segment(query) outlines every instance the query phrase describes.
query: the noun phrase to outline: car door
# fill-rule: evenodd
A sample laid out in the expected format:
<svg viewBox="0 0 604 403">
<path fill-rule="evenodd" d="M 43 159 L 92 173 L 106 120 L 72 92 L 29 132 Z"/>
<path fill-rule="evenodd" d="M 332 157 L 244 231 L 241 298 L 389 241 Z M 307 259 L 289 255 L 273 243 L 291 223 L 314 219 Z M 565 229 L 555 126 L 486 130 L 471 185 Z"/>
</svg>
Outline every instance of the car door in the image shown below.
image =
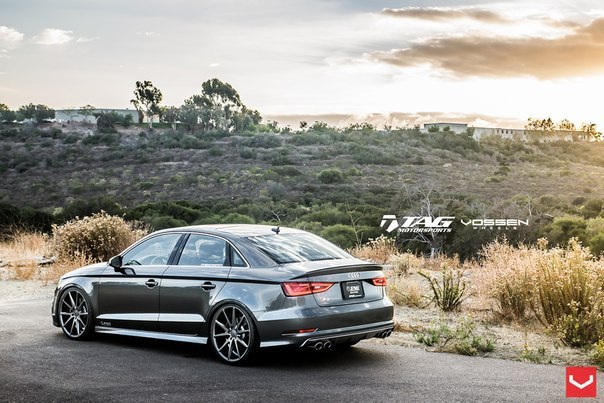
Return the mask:
<svg viewBox="0 0 604 403">
<path fill-rule="evenodd" d="M 159 303 L 159 292 L 162 275 L 168 266 L 170 259 L 174 259 L 178 244 L 183 234 L 171 233 L 169 234 L 160 234 L 142 241 L 125 252 L 122 257 L 122 267 L 118 272 L 112 267 L 108 266 L 101 276 L 99 288 L 99 314 L 96 319 L 97 326 L 112 327 L 151 331 L 158 331 Z"/>
<path fill-rule="evenodd" d="M 160 307 L 159 324 L 160 330 L 164 332 L 194 335 L 199 333 L 201 325 L 209 319 L 208 314 L 214 300 L 226 283 L 230 270 L 230 244 L 222 238 L 205 234 L 191 234 L 184 243 L 180 257 L 164 273 L 160 290 Z"/>
</svg>

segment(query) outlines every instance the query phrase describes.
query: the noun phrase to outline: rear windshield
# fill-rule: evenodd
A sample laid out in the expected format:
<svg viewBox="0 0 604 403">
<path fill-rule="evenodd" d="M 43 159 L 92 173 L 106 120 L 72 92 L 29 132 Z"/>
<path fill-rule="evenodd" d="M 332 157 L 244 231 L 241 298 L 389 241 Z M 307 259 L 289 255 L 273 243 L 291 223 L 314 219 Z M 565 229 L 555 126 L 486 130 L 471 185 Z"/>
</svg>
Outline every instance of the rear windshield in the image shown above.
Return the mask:
<svg viewBox="0 0 604 403">
<path fill-rule="evenodd" d="M 247 237 L 251 242 L 279 264 L 298 262 L 328 260 L 349 258 L 353 257 L 336 246 L 315 235 L 308 233 L 297 233 L 293 234 L 276 234 Z"/>
</svg>

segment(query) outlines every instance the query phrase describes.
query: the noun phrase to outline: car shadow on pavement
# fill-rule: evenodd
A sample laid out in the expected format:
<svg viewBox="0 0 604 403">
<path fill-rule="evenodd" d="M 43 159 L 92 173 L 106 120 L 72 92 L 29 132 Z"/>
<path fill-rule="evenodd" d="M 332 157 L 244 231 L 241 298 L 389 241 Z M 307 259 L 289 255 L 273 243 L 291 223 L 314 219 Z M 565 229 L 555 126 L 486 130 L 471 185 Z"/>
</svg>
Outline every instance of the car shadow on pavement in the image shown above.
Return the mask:
<svg viewBox="0 0 604 403">
<path fill-rule="evenodd" d="M 363 348 L 363 341 L 353 347 L 337 347 L 324 351 L 318 351 L 308 348 L 269 348 L 258 350 L 248 366 L 285 369 L 315 368 L 325 366 L 331 367 L 340 365 L 348 367 L 366 365 L 382 361 L 388 355 L 384 352 Z M 211 361 L 219 364 L 210 346 L 180 342 L 102 334 L 96 334 L 93 342 L 102 343 L 116 349 L 132 349 L 141 350 L 141 354 L 148 354 L 167 355 Z"/>
</svg>

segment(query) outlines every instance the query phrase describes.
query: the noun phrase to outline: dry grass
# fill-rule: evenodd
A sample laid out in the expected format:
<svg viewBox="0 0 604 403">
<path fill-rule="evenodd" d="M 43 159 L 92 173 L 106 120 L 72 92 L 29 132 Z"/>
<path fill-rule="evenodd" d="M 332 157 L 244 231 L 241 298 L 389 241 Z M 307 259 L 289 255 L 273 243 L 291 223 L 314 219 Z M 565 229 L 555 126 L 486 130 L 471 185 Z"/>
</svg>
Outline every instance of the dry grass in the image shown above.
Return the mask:
<svg viewBox="0 0 604 403">
<path fill-rule="evenodd" d="M 514 319 L 521 322 L 536 319 L 553 331 L 566 343 L 575 346 L 582 346 L 594 343 L 604 337 L 604 265 L 602 260 L 594 260 L 588 249 L 581 246 L 579 242 L 573 239 L 565 248 L 545 249 L 546 241 L 541 239 L 536 247 L 528 246 L 512 247 L 505 242 L 496 242 L 484 248 L 483 255 L 482 270 L 476 277 L 475 286 L 483 294 L 495 301 L 496 311 L 501 317 Z"/>
<path fill-rule="evenodd" d="M 30 233 L 17 231 L 10 236 L 8 241 L 0 243 L 0 261 L 6 268 L 7 277 L 28 280 L 38 278 L 39 270 L 39 261 L 46 255 L 48 248 L 48 236 L 38 233 Z"/>
<path fill-rule="evenodd" d="M 360 259 L 366 260 L 382 264 L 387 263 L 393 255 L 397 255 L 398 251 L 395 245 L 395 240 L 382 235 L 375 239 L 371 239 L 366 244 L 353 247 L 349 251 L 352 255 Z"/>
<path fill-rule="evenodd" d="M 386 291 L 388 296 L 394 304 L 399 305 L 407 306 L 415 308 L 419 308 L 426 305 L 424 299 L 421 285 L 414 279 L 407 277 L 394 276 L 388 279 L 388 285 Z"/>
<path fill-rule="evenodd" d="M 86 260 L 97 262 L 106 261 L 148 233 L 147 229 L 142 229 L 120 217 L 114 216 L 101 212 L 81 219 L 77 218 L 59 226 L 53 226 L 53 251 L 59 259 L 80 259 L 83 255 Z"/>
</svg>

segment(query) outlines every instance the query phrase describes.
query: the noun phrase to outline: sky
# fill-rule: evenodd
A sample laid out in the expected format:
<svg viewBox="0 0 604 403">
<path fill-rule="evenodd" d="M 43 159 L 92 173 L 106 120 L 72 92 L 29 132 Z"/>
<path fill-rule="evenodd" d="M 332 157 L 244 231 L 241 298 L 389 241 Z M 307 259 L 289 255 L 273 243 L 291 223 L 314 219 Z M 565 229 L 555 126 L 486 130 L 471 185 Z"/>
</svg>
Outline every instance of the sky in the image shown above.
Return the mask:
<svg viewBox="0 0 604 403">
<path fill-rule="evenodd" d="M 135 81 L 151 80 L 164 94 L 164 105 L 181 105 L 185 99 L 201 92 L 201 83 L 215 77 L 234 85 L 246 106 L 259 110 L 264 117 L 295 126 L 301 120 L 322 120 L 339 125 L 360 121 L 404 126 L 433 121 L 453 121 L 493 127 L 523 127 L 528 117 L 596 123 L 601 131 L 604 126 L 604 115 L 598 91 L 604 87 L 604 4 L 596 0 L 456 1 L 322 0 L 105 0 L 101 1 L 63 0 L 0 0 L 0 102 L 14 109 L 29 102 L 46 104 L 56 109 L 93 105 L 97 107 L 128 108 Z"/>
</svg>

